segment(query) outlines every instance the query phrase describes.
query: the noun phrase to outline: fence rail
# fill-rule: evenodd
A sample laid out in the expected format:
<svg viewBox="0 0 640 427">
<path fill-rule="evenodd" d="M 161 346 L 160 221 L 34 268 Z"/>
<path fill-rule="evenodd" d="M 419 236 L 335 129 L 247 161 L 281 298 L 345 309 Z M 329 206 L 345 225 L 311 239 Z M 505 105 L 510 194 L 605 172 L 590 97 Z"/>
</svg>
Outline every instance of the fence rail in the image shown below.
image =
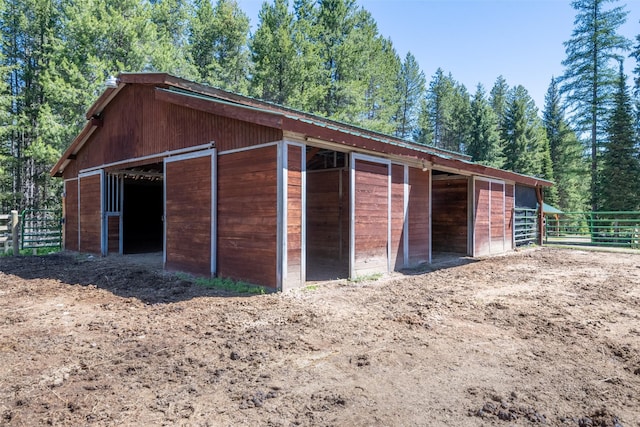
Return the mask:
<svg viewBox="0 0 640 427">
<path fill-rule="evenodd" d="M 632 211 L 600 211 L 598 212 L 569 212 L 547 216 L 545 230 L 545 244 L 597 246 L 610 247 L 640 248 L 640 212 Z"/>
<path fill-rule="evenodd" d="M 62 244 L 62 224 L 60 212 L 55 210 L 24 210 L 21 215 L 21 242 L 20 249 L 30 249 L 34 251 L 43 248 L 61 248 Z"/>
<path fill-rule="evenodd" d="M 529 244 L 533 244 L 537 242 L 538 232 L 538 227 L 537 210 L 535 209 L 516 208 L 514 211 L 514 241 L 516 246 L 521 246 Z"/>
<path fill-rule="evenodd" d="M 11 252 L 15 254 L 18 252 L 19 244 L 19 218 L 18 211 L 14 210 L 9 214 L 0 214 L 0 252 L 5 255 Z"/>
</svg>

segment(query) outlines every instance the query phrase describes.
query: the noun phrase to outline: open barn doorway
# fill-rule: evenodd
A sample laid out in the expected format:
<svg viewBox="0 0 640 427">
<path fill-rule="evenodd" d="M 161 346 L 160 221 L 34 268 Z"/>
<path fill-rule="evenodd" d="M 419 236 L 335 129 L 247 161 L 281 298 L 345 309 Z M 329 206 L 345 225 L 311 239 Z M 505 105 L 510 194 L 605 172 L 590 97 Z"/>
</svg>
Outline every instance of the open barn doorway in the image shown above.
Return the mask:
<svg viewBox="0 0 640 427">
<path fill-rule="evenodd" d="M 162 163 L 157 163 L 120 171 L 123 176 L 123 203 L 122 207 L 123 237 L 123 254 L 161 253 L 163 249 L 163 235 L 164 231 L 163 218 L 163 167 Z"/>
<path fill-rule="evenodd" d="M 469 200 L 470 177 L 441 171 L 432 170 L 432 248 L 433 258 L 438 259 L 444 257 L 466 255 L 471 254 L 470 243 L 470 225 Z"/>
<path fill-rule="evenodd" d="M 306 152 L 306 250 L 306 281 L 312 281 L 331 280 L 341 278 L 347 278 L 349 274 L 349 184 L 348 155 L 344 153 L 315 147 L 307 147 Z"/>
</svg>

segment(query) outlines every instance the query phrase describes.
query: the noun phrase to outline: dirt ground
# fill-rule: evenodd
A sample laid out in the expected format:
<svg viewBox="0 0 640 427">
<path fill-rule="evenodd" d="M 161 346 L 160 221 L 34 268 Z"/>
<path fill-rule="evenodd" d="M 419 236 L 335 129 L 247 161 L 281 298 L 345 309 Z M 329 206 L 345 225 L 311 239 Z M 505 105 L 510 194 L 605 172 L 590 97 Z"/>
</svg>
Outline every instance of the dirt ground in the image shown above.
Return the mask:
<svg viewBox="0 0 640 427">
<path fill-rule="evenodd" d="M 541 248 L 418 274 L 397 275 L 370 282 L 339 281 L 286 293 L 243 297 L 222 294 L 146 266 L 130 264 L 119 258 L 94 258 L 61 254 L 47 256 L 0 259 L 0 425 L 80 425 L 307 426 L 473 426 L 496 425 L 640 426 L 640 255 Z"/>
</svg>

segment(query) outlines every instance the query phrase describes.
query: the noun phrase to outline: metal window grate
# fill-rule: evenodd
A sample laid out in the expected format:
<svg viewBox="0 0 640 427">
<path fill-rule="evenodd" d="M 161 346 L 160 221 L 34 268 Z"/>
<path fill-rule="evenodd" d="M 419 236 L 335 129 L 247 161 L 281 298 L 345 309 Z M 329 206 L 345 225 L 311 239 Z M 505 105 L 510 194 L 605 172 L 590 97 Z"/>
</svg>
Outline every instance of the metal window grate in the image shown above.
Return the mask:
<svg viewBox="0 0 640 427">
<path fill-rule="evenodd" d="M 123 179 L 122 175 L 116 175 L 108 174 L 106 181 L 105 204 L 105 212 L 110 213 L 121 213 L 121 195 Z"/>
</svg>

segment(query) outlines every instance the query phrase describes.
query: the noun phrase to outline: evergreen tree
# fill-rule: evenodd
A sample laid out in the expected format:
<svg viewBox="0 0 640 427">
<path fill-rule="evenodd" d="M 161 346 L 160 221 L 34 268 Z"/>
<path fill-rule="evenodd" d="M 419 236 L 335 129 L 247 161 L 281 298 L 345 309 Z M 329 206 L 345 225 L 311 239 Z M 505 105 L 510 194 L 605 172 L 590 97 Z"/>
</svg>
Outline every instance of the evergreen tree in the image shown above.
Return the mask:
<svg viewBox="0 0 640 427">
<path fill-rule="evenodd" d="M 433 132 L 434 126 L 431 120 L 431 118 L 429 106 L 425 97 L 423 97 L 420 102 L 417 126 L 413 133 L 413 138 L 414 142 L 424 145 L 432 145 L 434 140 L 434 136 Z"/>
<path fill-rule="evenodd" d="M 581 211 L 585 209 L 587 201 L 585 197 L 588 193 L 588 168 L 583 155 L 583 148 L 575 133 L 570 127 L 564 116 L 564 109 L 562 105 L 557 80 L 552 77 L 545 99 L 545 107 L 543 113 L 543 121 L 549 143 L 551 160 L 553 167 L 553 174 L 558 194 L 558 206 L 564 211 Z"/>
<path fill-rule="evenodd" d="M 450 73 L 446 76 L 440 67 L 433 77 L 426 95 L 429 114 L 429 121 L 433 126 L 433 145 L 448 150 L 459 152 L 463 151 L 470 134 L 470 97 L 465 87 L 454 80 Z"/>
<path fill-rule="evenodd" d="M 370 39 L 366 43 L 370 48 L 369 58 L 364 57 L 361 69 L 365 70 L 363 82 L 365 85 L 363 110 L 357 123 L 366 128 L 387 134 L 392 134 L 395 130 L 394 115 L 397 111 L 400 97 L 397 91 L 396 80 L 401 68 L 401 62 L 390 40 L 384 39 L 377 35 L 377 32 L 369 34 Z"/>
<path fill-rule="evenodd" d="M 193 79 L 197 77 L 197 73 L 190 55 L 188 43 L 189 9 L 188 0 L 152 0 L 151 5 L 151 19 L 156 35 L 154 39 L 154 54 L 150 68 L 182 77 L 188 79 Z"/>
<path fill-rule="evenodd" d="M 483 86 L 478 84 L 476 92 L 471 102 L 471 130 L 469 143 L 466 148 L 466 153 L 472 157 L 472 160 L 489 166 L 497 167 L 501 167 L 504 161 L 500 148 L 500 137 L 497 128 L 497 117 L 486 98 Z"/>
<path fill-rule="evenodd" d="M 418 126 L 418 119 L 420 111 L 420 101 L 424 95 L 426 82 L 424 74 L 420 69 L 415 57 L 409 52 L 408 52 L 401 66 L 397 80 L 396 89 L 399 96 L 397 113 L 395 115 L 395 121 L 396 125 L 395 136 L 406 139 L 412 138 Z"/>
<path fill-rule="evenodd" d="M 200 79 L 208 84 L 224 89 L 243 94 L 248 92 L 249 56 L 247 45 L 249 30 L 249 19 L 239 7 L 235 0 L 218 0 L 215 7 L 211 6 L 210 0 L 195 0 L 195 16 L 191 19 L 190 32 L 191 53 Z"/>
<path fill-rule="evenodd" d="M 502 132 L 502 138 L 505 144 L 504 149 L 505 162 L 504 167 L 515 172 L 533 176 L 539 176 L 546 179 L 553 179 L 548 168 L 543 170 L 543 157 L 548 150 L 548 143 L 546 139 L 546 135 L 533 100 L 523 86 L 519 85 L 510 90 L 506 105 L 504 122 Z"/>
<path fill-rule="evenodd" d="M 507 97 L 510 89 L 508 84 L 503 76 L 499 76 L 496 80 L 493 87 L 490 92 L 489 100 L 490 104 L 496 115 L 498 120 L 498 126 L 504 119 Z"/>
<path fill-rule="evenodd" d="M 605 4 L 617 2 L 617 0 L 572 0 L 572 6 L 577 12 L 571 39 L 564 43 L 567 57 L 562 63 L 566 68 L 561 80 L 563 84 L 560 91 L 565 94 L 578 130 L 590 134 L 588 147 L 591 154 L 591 202 L 593 210 L 599 209 L 597 189 L 599 167 L 598 162 L 604 137 L 604 122 L 611 108 L 617 77 L 612 61 L 617 60 L 620 54 L 629 49 L 629 41 L 616 32 L 625 23 L 627 14 L 622 5 L 605 10 Z"/>
<path fill-rule="evenodd" d="M 254 68 L 251 83 L 251 94 L 262 99 L 282 104 L 290 105 L 300 84 L 299 61 L 294 38 L 294 15 L 289 9 L 288 0 L 274 0 L 273 4 L 264 2 L 259 13 L 259 24 L 251 40 L 251 52 Z"/>
<path fill-rule="evenodd" d="M 599 185 L 599 198 L 602 210 L 613 211 L 631 211 L 640 209 L 640 162 L 637 155 L 638 137 L 634 128 L 632 106 L 621 61 L 614 107 L 611 115 L 606 125 L 607 143 L 602 159 L 602 170 Z"/>
<path fill-rule="evenodd" d="M 20 210 L 27 207 L 40 208 L 49 206 L 57 197 L 48 191 L 49 178 L 48 169 L 59 153 L 49 145 L 48 134 L 51 130 L 50 111 L 47 107 L 45 91 L 53 50 L 59 42 L 59 5 L 50 0 L 5 0 L 2 12 L 2 31 L 1 50 L 3 61 L 0 68 L 7 70 L 8 84 L 6 88 L 9 108 L 8 126 L 4 129 L 2 169 L 12 178 L 10 187 L 11 197 L 9 203 L 12 208 Z"/>
</svg>

